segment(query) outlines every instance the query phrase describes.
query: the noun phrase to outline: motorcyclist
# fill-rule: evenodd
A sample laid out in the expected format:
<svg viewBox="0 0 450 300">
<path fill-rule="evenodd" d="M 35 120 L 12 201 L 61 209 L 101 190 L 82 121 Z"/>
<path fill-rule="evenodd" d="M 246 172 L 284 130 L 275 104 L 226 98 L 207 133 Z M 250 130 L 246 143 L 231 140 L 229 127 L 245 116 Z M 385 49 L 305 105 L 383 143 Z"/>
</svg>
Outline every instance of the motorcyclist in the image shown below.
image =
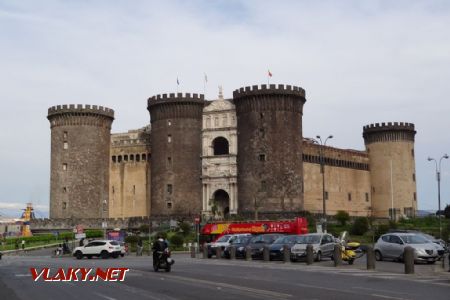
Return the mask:
<svg viewBox="0 0 450 300">
<path fill-rule="evenodd" d="M 158 236 L 156 241 L 155 242 L 152 247 L 153 253 L 153 264 L 155 265 L 158 261 L 159 257 L 159 253 L 157 252 L 163 252 L 168 246 L 166 241 L 161 237 L 163 236 Z"/>
</svg>

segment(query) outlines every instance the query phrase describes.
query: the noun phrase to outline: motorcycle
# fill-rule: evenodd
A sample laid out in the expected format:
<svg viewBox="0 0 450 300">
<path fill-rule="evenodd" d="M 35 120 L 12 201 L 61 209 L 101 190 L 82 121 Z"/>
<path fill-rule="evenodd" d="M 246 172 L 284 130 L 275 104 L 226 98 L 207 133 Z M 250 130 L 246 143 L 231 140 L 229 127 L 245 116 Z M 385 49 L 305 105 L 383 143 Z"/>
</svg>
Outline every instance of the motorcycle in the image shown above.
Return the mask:
<svg viewBox="0 0 450 300">
<path fill-rule="evenodd" d="M 338 244 L 341 248 L 341 257 L 342 261 L 346 261 L 349 265 L 353 264 L 355 260 L 363 256 L 365 254 L 364 253 L 360 247 L 362 245 L 358 242 L 349 242 L 348 239 L 348 233 L 349 232 L 345 231 L 341 233 Z"/>
<path fill-rule="evenodd" d="M 171 267 L 175 262 L 171 257 L 171 253 L 168 247 L 163 251 L 157 251 L 157 259 L 153 264 L 154 271 L 156 272 L 160 269 L 165 269 L 166 273 L 171 271 Z"/>
</svg>

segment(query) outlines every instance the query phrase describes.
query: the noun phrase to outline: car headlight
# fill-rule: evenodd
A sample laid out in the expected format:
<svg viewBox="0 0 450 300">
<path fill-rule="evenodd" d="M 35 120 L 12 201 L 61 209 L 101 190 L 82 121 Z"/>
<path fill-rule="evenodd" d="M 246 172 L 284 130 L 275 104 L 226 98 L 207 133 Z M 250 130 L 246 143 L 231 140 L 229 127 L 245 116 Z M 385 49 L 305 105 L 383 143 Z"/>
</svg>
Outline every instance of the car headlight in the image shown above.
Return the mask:
<svg viewBox="0 0 450 300">
<path fill-rule="evenodd" d="M 426 254 L 426 251 L 423 249 L 415 249 L 415 252 L 418 254 Z"/>
<path fill-rule="evenodd" d="M 237 248 L 239 251 L 243 251 L 244 249 L 244 247 L 239 247 Z"/>
<path fill-rule="evenodd" d="M 265 249 L 263 248 L 259 248 L 259 251 L 263 251 Z"/>
<path fill-rule="evenodd" d="M 284 250 L 284 248 L 282 246 L 279 250 L 281 251 L 279 252 L 283 252 Z"/>
</svg>

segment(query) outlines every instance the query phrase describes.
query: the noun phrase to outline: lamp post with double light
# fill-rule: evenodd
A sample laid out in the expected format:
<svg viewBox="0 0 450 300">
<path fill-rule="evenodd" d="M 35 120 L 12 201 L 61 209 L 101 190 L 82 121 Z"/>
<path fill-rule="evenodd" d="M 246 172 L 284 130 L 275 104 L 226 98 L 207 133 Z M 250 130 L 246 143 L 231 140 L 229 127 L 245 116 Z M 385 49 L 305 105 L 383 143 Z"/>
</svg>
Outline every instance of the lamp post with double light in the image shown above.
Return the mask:
<svg viewBox="0 0 450 300">
<path fill-rule="evenodd" d="M 439 238 L 442 239 L 442 231 L 441 214 L 441 210 L 440 191 L 440 187 L 441 167 L 441 163 L 443 158 L 447 159 L 450 157 L 446 154 L 444 154 L 439 160 L 439 164 L 436 159 L 429 157 L 428 156 L 428 161 L 433 161 L 435 162 L 436 170 L 436 175 L 438 186 L 438 209 L 439 227 Z"/>
<path fill-rule="evenodd" d="M 322 140 L 321 136 L 317 134 L 316 139 L 312 140 L 319 145 L 320 170 L 322 175 L 322 200 L 323 208 L 322 215 L 323 218 L 322 223 L 323 221 L 322 227 L 324 232 L 326 232 L 327 228 L 326 204 L 326 200 L 325 181 L 325 177 L 324 164 L 325 166 L 324 157 L 324 149 L 328 140 L 329 139 L 333 138 L 333 135 L 329 135 L 325 140 Z"/>
</svg>

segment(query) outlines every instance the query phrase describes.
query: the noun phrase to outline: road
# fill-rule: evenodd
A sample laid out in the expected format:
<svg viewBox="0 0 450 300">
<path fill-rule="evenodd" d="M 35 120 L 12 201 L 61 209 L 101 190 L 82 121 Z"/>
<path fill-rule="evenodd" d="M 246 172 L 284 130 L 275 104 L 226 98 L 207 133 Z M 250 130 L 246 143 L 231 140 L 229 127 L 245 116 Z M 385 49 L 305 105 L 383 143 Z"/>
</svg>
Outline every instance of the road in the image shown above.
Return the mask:
<svg viewBox="0 0 450 300">
<path fill-rule="evenodd" d="M 52 258 L 46 252 L 34 252 L 26 256 L 4 256 L 0 263 L 0 299 L 31 299 L 35 300 L 46 299 L 98 299 L 115 300 L 124 299 L 128 300 L 139 299 L 212 299 L 216 300 L 229 299 L 393 299 L 426 299 L 433 295 L 433 300 L 449 299 L 450 287 L 450 277 L 448 272 L 435 272 L 429 269 L 413 276 L 401 274 L 402 264 L 383 262 L 376 267 L 383 269 L 382 265 L 396 268 L 396 272 L 378 271 L 367 271 L 362 269 L 363 264 L 334 268 L 329 260 L 308 267 L 304 263 L 286 264 L 278 262 L 265 263 L 258 261 L 247 262 L 240 260 L 193 259 L 185 254 L 177 254 L 173 256 L 176 262 L 171 273 L 161 272 L 156 273 L 151 270 L 151 259 L 147 256 L 140 257 L 130 256 L 113 260 L 89 259 L 77 260 L 70 257 Z M 123 282 L 45 282 L 41 280 L 34 282 L 29 271 L 30 267 L 38 268 L 49 267 L 52 271 L 58 268 L 81 267 L 89 267 L 93 268 L 122 267 L 131 268 Z"/>
</svg>

